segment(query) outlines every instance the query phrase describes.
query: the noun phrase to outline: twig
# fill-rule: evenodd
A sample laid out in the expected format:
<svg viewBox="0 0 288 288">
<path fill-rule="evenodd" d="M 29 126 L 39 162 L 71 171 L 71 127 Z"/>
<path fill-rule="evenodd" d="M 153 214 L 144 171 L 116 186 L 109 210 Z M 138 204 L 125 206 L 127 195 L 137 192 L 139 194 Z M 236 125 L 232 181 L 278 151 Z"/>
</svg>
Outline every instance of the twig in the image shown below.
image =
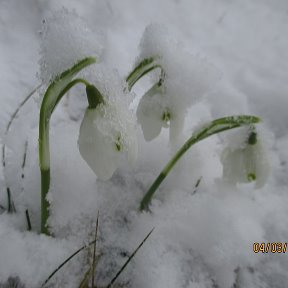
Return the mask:
<svg viewBox="0 0 288 288">
<path fill-rule="evenodd" d="M 192 195 L 194 195 L 196 193 L 201 182 L 203 177 L 201 176 L 200 176 L 196 183 L 194 187 L 194 192 L 193 190 Z"/>
<path fill-rule="evenodd" d="M 19 105 L 12 115 L 6 127 L 6 129 L 4 135 L 4 136 L 8 136 L 7 135 L 13 122 L 17 115 L 20 110 L 24 105 L 33 95 L 42 85 L 43 84 L 40 84 L 29 93 L 26 97 Z M 5 154 L 5 150 L 6 146 L 7 145 L 3 144 L 2 149 L 2 164 L 4 168 L 6 164 Z"/>
<path fill-rule="evenodd" d="M 24 176 L 24 170 L 26 162 L 27 153 L 28 147 L 28 140 L 26 140 L 24 146 L 25 144 L 24 149 L 24 151 L 22 164 L 21 169 L 22 167 L 22 172 L 21 176 L 23 180 Z"/>
<path fill-rule="evenodd" d="M 92 270 L 92 288 L 94 288 L 95 273 L 95 269 L 96 265 L 95 266 L 96 260 L 96 252 L 97 238 L 98 232 L 99 216 L 99 210 L 98 210 L 96 223 L 95 234 L 94 245 L 93 249 L 93 253 Z"/>
<path fill-rule="evenodd" d="M 7 183 L 7 178 L 5 173 L 6 161 L 6 145 L 7 144 L 3 143 L 2 148 L 2 160 L 3 170 L 4 182 L 5 182 L 8 199 L 8 213 L 12 213 L 16 212 L 15 206 L 13 201 L 12 196 L 9 185 Z M 6 129 L 4 133 L 4 138 L 7 136 L 11 126 L 18 113 L 20 110 L 25 104 L 41 86 L 43 84 L 40 84 L 29 93 L 25 98 L 19 105 L 12 115 L 6 127 Z M 24 156 L 22 164 L 22 169 L 24 169 L 25 165 L 26 158 L 26 154 L 28 143 L 26 140 L 25 145 L 25 149 Z M 23 179 L 24 175 L 22 172 L 22 177 Z M 1 206 L 1 210 L 2 208 L 4 206 Z M 13 211 L 15 212 L 10 212 Z"/>
<path fill-rule="evenodd" d="M 26 208 L 25 212 L 27 223 L 27 227 L 28 231 L 31 231 L 32 229 L 32 227 L 30 219 L 29 210 L 27 209 Z"/>
<path fill-rule="evenodd" d="M 7 187 L 7 197 L 8 205 L 7 203 L 8 209 L 7 208 L 8 212 L 9 213 L 16 213 L 16 210 L 13 199 L 12 198 L 12 197 L 9 187 Z"/>
</svg>

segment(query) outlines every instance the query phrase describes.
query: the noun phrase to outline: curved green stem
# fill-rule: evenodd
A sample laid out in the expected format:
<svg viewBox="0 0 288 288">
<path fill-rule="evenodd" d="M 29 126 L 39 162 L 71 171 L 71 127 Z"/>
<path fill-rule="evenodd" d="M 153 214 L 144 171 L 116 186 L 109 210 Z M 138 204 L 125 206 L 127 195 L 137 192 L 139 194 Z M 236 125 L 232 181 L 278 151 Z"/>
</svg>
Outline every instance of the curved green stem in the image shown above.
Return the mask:
<svg viewBox="0 0 288 288">
<path fill-rule="evenodd" d="M 41 174 L 41 233 L 49 235 L 48 227 L 47 227 L 46 223 L 49 216 L 49 203 L 46 198 L 49 191 L 50 185 L 50 155 L 49 132 L 49 128 L 50 118 L 57 105 L 63 96 L 75 85 L 79 83 L 86 85 L 86 81 L 82 79 L 75 79 L 66 86 L 61 92 L 58 96 L 54 106 L 51 111 L 45 111 L 45 105 L 41 106 L 40 114 L 39 131 L 39 154 Z"/>
<path fill-rule="evenodd" d="M 153 69 L 160 68 L 162 72 L 163 71 L 162 67 L 159 64 L 155 63 L 155 59 L 151 57 L 152 58 L 146 58 L 140 62 L 128 76 L 127 76 L 126 80 L 128 87 L 128 89 L 130 92 L 132 88 L 136 82 L 144 76 L 151 71 L 155 70 Z"/>
<path fill-rule="evenodd" d="M 68 90 L 78 83 L 81 83 L 87 86 L 89 84 L 86 80 L 82 79 L 76 79 L 71 81 L 73 77 L 80 71 L 84 68 L 96 62 L 96 59 L 92 57 L 81 60 L 77 63 L 71 68 L 65 71 L 52 82 L 47 89 L 42 102 L 40 111 L 39 128 L 39 162 L 41 173 L 41 232 L 49 236 L 49 231 L 46 225 L 47 220 L 49 216 L 49 203 L 47 199 L 47 195 L 49 191 L 50 183 L 50 158 L 49 135 L 49 125 L 51 116 L 54 110 L 59 102 Z"/>
<path fill-rule="evenodd" d="M 151 202 L 153 196 L 157 189 L 177 162 L 186 152 L 189 148 L 198 142 L 210 136 L 221 132 L 239 127 L 246 125 L 252 125 L 261 121 L 259 117 L 244 115 L 239 116 L 231 116 L 217 119 L 209 123 L 194 133 L 184 144 L 177 152 L 167 164 L 158 176 L 147 192 L 144 196 L 139 207 L 140 211 L 147 210 Z"/>
</svg>

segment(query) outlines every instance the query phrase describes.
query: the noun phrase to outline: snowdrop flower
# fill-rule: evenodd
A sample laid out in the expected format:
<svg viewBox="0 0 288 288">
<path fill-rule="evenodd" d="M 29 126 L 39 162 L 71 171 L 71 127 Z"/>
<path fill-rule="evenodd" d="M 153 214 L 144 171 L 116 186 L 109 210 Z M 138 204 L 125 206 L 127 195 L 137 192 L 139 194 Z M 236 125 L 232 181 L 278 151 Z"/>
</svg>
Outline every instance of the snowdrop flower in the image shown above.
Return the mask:
<svg viewBox="0 0 288 288">
<path fill-rule="evenodd" d="M 165 96 L 163 92 L 163 86 L 156 84 L 147 92 L 145 94 L 141 99 L 138 106 L 136 114 L 138 121 L 141 125 L 143 132 L 144 137 L 146 141 L 150 141 L 159 135 L 163 126 L 165 128 L 169 127 L 168 121 L 169 123 L 171 115 L 168 108 L 165 104 Z"/>
<path fill-rule="evenodd" d="M 157 24 L 152 24 L 147 27 L 143 35 L 140 46 L 141 51 L 138 63 L 144 67 L 144 62 L 150 70 L 157 68 L 161 68 L 161 76 L 157 78 L 158 83 L 153 86 L 140 100 L 137 112 L 137 118 L 142 128 L 145 140 L 149 141 L 158 136 L 162 127 L 165 128 L 169 127 L 170 131 L 170 141 L 177 140 L 183 127 L 186 112 L 189 108 L 203 97 L 214 85 L 220 77 L 219 71 L 205 60 L 184 50 L 181 44 L 172 37 L 167 27 Z M 128 76 L 133 80 L 133 73 Z M 148 62 L 151 58 L 154 62 Z"/>
<path fill-rule="evenodd" d="M 260 188 L 265 185 L 267 179 L 269 175 L 270 167 L 267 152 L 263 144 L 259 138 L 259 135 L 254 128 L 253 130 L 249 129 L 248 132 L 248 137 L 237 147 L 233 145 L 224 149 L 221 159 L 223 166 L 223 179 L 229 183 L 236 185 L 238 183 L 247 183 L 255 181 L 255 187 Z"/>
<path fill-rule="evenodd" d="M 160 133 L 162 128 L 169 128 L 170 134 L 170 141 L 177 141 L 179 134 L 182 130 L 184 123 L 185 111 L 178 109 L 177 104 L 171 105 L 174 101 L 165 92 L 165 88 L 162 84 L 156 83 L 151 89 L 147 91 L 141 99 L 137 108 L 137 112 L 136 113 L 138 122 L 141 126 L 145 140 L 150 141 L 157 137 Z"/>
<path fill-rule="evenodd" d="M 131 162 L 135 161 L 137 154 L 137 143 L 133 115 L 120 101 L 114 101 L 111 99 L 103 98 L 95 104 L 89 105 L 85 113 L 80 129 L 78 143 L 80 154 L 99 179 L 103 180 L 107 180 L 111 178 L 114 172 L 119 166 L 123 155 L 127 156 L 129 161 Z"/>
</svg>

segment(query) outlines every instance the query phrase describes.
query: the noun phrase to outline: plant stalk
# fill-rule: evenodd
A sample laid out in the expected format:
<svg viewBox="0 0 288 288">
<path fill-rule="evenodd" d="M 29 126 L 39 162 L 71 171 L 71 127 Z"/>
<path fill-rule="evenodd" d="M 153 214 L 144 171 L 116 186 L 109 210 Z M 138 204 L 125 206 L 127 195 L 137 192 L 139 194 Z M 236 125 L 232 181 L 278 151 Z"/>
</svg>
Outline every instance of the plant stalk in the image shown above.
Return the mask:
<svg viewBox="0 0 288 288">
<path fill-rule="evenodd" d="M 86 81 L 82 79 L 75 79 L 66 86 L 61 92 L 58 96 L 55 105 L 51 110 L 52 111 L 47 111 L 45 105 L 42 104 L 40 113 L 39 132 L 39 153 L 41 176 L 41 232 L 49 236 L 49 229 L 46 224 L 49 216 L 49 202 L 47 199 L 47 195 L 49 191 L 50 185 L 50 153 L 49 130 L 49 126 L 50 120 L 52 113 L 63 96 L 74 86 L 79 83 L 86 85 Z"/>
<path fill-rule="evenodd" d="M 41 170 L 41 233 L 43 233 L 47 235 L 49 235 L 49 230 L 46 222 L 49 216 L 49 202 L 46 198 L 47 195 L 49 191 L 50 185 L 50 169 L 46 170 Z"/>
<path fill-rule="evenodd" d="M 157 68 L 160 68 L 162 72 L 162 68 L 159 64 L 155 63 L 155 59 L 151 57 L 152 58 L 146 58 L 139 63 L 134 69 L 127 77 L 126 80 L 128 87 L 128 91 L 131 91 L 132 87 L 134 86 L 136 82 L 144 76 L 151 71 L 152 71 Z M 161 72 L 161 75 L 162 77 L 162 73 Z"/>
<path fill-rule="evenodd" d="M 47 199 L 47 195 L 49 191 L 50 185 L 50 156 L 49 133 L 49 125 L 51 116 L 57 105 L 64 95 L 76 84 L 81 83 L 87 86 L 89 83 L 85 80 L 80 78 L 75 80 L 71 81 L 73 77 L 80 71 L 84 68 L 96 62 L 96 59 L 92 57 L 81 60 L 72 67 L 65 71 L 52 82 L 47 89 L 44 96 L 41 106 L 40 110 L 39 129 L 39 162 L 41 173 L 41 232 L 49 236 L 49 227 L 47 227 L 47 220 L 49 216 L 49 202 Z"/>
</svg>

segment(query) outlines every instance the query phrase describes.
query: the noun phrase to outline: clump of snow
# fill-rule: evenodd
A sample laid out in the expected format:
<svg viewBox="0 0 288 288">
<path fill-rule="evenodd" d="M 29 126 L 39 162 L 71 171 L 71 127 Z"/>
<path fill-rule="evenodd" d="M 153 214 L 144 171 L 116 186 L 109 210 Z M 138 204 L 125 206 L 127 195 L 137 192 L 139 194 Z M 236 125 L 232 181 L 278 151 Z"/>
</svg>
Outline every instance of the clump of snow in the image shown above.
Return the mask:
<svg viewBox="0 0 288 288">
<path fill-rule="evenodd" d="M 267 124 L 272 128 L 274 133 L 278 136 L 288 128 L 287 123 L 288 121 L 286 112 L 286 98 L 288 87 L 287 82 L 283 79 L 286 79 L 286 73 L 277 70 L 272 72 L 270 70 L 266 71 L 252 71 L 247 69 L 242 71 L 240 71 L 235 85 L 240 91 L 246 95 L 247 99 L 249 99 L 250 109 L 266 120 Z"/>
<path fill-rule="evenodd" d="M 163 69 L 165 74 L 164 79 L 164 85 L 167 90 L 167 97 L 172 109 L 187 108 L 198 101 L 214 87 L 221 77 L 221 71 L 201 55 L 194 55 L 189 52 L 184 43 L 180 42 L 175 35 L 169 31 L 168 27 L 162 24 L 152 24 L 147 26 L 143 34 L 140 46 L 140 53 L 139 58 L 140 60 L 153 57 L 156 63 L 160 65 Z"/>
<path fill-rule="evenodd" d="M 40 66 L 40 79 L 45 83 L 49 82 L 66 70 L 71 67 L 79 61 L 87 57 L 95 57 L 98 62 L 104 49 L 103 39 L 104 37 L 100 31 L 92 31 L 82 18 L 75 12 L 71 12 L 64 8 L 61 10 L 56 12 L 50 17 L 44 20 L 43 21 L 43 26 L 41 32 L 41 47 L 40 52 L 41 58 L 39 62 Z"/>
<path fill-rule="evenodd" d="M 126 88 L 126 83 L 122 76 L 120 75 L 118 70 L 114 67 L 109 66 L 105 61 L 97 65 L 93 65 L 88 67 L 84 70 L 79 73 L 80 77 L 82 77 L 86 79 L 94 85 L 103 94 L 104 98 L 108 100 L 109 102 L 113 102 L 118 101 L 119 103 L 128 107 L 133 99 L 134 95 L 133 93 L 129 93 Z"/>
<path fill-rule="evenodd" d="M 227 77 L 227 75 L 225 75 L 214 90 L 207 94 L 207 99 L 208 103 L 213 118 L 219 118 L 225 116 L 244 114 L 249 114 L 250 108 L 248 102 L 247 95 L 235 87 Z"/>
<path fill-rule="evenodd" d="M 24 283 L 26 287 L 38 287 L 56 269 L 55 264 L 59 265 L 69 256 L 75 251 L 76 246 L 63 239 L 56 239 L 51 237 L 47 237 L 43 235 L 40 236 L 34 233 L 17 231 L 11 227 L 11 220 L 2 217 L 0 225 L 0 233 L 1 241 L 0 250 L 2 259 L 5 259 L 5 263 L 1 261 L 0 278 L 0 286 L 12 276 L 19 278 L 19 281 Z M 63 271 L 62 277 L 66 274 L 66 281 L 70 278 L 71 283 L 77 281 L 77 275 L 71 273 L 70 276 L 67 274 Z M 74 264 L 80 260 L 75 258 L 75 261 L 70 263 L 71 264 L 70 269 L 74 270 L 77 274 L 77 265 Z M 58 279 L 58 280 L 62 281 L 65 279 Z"/>
<path fill-rule="evenodd" d="M 159 24 L 151 24 L 145 30 L 141 40 L 140 49 L 141 50 L 138 62 L 144 59 L 151 58 L 155 59 L 155 64 L 160 65 L 164 72 L 163 81 L 163 96 L 156 100 L 152 95 L 145 95 L 139 104 L 138 112 L 138 120 L 142 127 L 146 139 L 151 140 L 160 133 L 159 129 L 155 130 L 154 127 L 165 127 L 162 120 L 165 115 L 169 115 L 168 121 L 170 122 L 170 140 L 177 139 L 183 128 L 185 115 L 189 107 L 201 99 L 211 90 L 213 89 L 221 77 L 221 73 L 211 64 L 207 60 L 202 58 L 198 55 L 194 55 L 185 50 L 182 43 L 176 40 L 175 36 L 169 32 L 168 28 Z M 162 98 L 163 104 L 159 107 L 158 116 L 155 120 L 155 109 Z M 154 131 L 149 132 L 148 126 L 153 127 Z M 150 112 L 148 106 L 155 106 Z M 154 117 L 155 123 L 149 125 Z M 155 98 L 160 94 L 157 91 Z"/>
</svg>

